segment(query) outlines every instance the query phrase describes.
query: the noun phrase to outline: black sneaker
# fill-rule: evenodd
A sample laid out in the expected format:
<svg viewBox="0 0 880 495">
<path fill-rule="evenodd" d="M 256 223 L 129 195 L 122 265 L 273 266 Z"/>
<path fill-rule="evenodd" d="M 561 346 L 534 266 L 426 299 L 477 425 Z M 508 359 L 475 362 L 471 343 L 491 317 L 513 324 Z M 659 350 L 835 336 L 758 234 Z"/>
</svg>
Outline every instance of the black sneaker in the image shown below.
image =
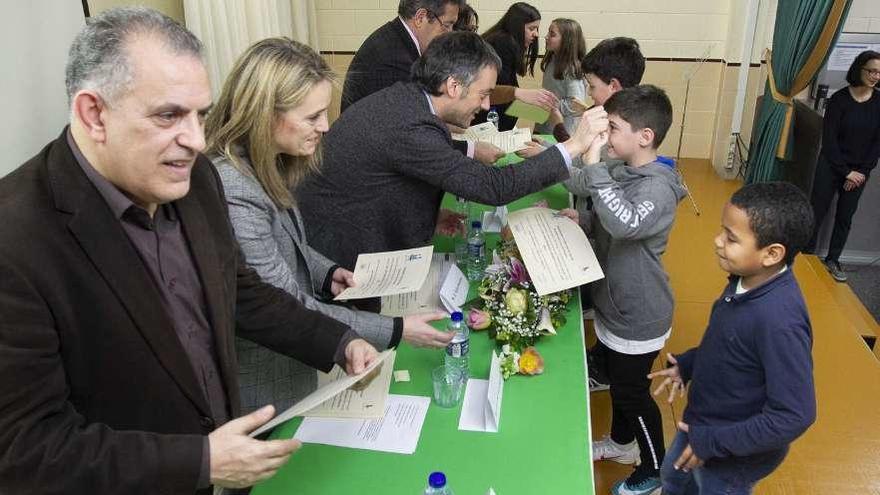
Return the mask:
<svg viewBox="0 0 880 495">
<path fill-rule="evenodd" d="M 847 276 L 838 261 L 834 260 L 830 260 L 826 259 L 823 263 L 831 276 L 836 281 L 842 283 L 847 281 Z"/>
<path fill-rule="evenodd" d="M 588 376 L 589 388 L 590 392 L 594 392 L 606 390 L 610 388 L 608 377 L 591 352 L 587 352 Z"/>
</svg>

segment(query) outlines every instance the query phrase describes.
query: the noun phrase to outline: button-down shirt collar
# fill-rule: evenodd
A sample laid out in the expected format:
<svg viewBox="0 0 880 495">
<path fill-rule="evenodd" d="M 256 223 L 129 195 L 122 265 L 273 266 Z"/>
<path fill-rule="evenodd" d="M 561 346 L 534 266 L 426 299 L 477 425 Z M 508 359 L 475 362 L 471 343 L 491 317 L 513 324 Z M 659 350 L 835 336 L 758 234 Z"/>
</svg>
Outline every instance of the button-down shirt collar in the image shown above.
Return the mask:
<svg viewBox="0 0 880 495">
<path fill-rule="evenodd" d="M 421 52 L 419 43 L 415 35 L 410 27 L 405 20 L 401 17 L 399 17 L 400 22 L 401 22 L 410 36 L 420 56 L 421 56 Z"/>
</svg>

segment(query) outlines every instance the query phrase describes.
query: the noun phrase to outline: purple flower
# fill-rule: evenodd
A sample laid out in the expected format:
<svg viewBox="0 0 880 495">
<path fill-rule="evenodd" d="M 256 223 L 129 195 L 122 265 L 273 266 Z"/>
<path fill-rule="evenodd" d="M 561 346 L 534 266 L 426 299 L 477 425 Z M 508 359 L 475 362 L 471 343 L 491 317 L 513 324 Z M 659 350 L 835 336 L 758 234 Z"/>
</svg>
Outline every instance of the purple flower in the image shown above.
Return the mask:
<svg viewBox="0 0 880 495">
<path fill-rule="evenodd" d="M 525 266 L 521 261 L 516 258 L 512 257 L 510 259 L 510 266 L 509 270 L 511 278 L 511 282 L 518 285 L 522 285 L 525 283 L 530 282 L 530 278 Z"/>
</svg>

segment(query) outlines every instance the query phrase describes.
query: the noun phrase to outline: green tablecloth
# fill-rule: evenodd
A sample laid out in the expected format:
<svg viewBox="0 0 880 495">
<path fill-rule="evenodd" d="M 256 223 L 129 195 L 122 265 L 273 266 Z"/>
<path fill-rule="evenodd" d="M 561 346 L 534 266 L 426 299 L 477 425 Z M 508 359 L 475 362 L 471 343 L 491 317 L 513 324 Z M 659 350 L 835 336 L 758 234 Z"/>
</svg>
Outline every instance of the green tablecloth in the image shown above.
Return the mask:
<svg viewBox="0 0 880 495">
<path fill-rule="evenodd" d="M 484 495 L 491 485 L 499 495 L 528 494 L 594 494 L 592 464 L 590 458 L 589 408 L 580 299 L 574 296 L 570 305 L 566 325 L 553 337 L 545 337 L 536 345 L 546 361 L 544 374 L 532 377 L 515 375 L 505 382 L 499 433 L 460 432 L 457 427 L 461 408 L 442 409 L 432 403 L 427 414 L 416 451 L 412 456 L 311 444 L 304 445 L 276 475 L 253 489 L 253 495 L 330 494 L 385 494 L 416 495 L 424 490 L 429 472 L 444 471 L 456 495 Z M 415 349 L 404 342 L 397 353 L 395 370 L 410 370 L 411 382 L 391 384 L 391 394 L 432 396 L 430 370 L 443 363 L 443 350 Z M 487 378 L 492 344 L 484 332 L 472 332 L 471 337 L 471 378 Z M 558 185 L 514 202 L 508 207 L 511 211 L 527 207 L 542 199 L 558 210 L 569 205 L 569 194 Z M 292 438 L 302 419 L 296 418 L 274 430 L 273 437 Z M 435 243 L 437 251 L 452 251 L 450 238 L 438 238 Z M 497 243 L 497 234 L 486 236 L 490 247 Z M 449 206 L 452 200 L 448 195 L 443 204 Z"/>
</svg>

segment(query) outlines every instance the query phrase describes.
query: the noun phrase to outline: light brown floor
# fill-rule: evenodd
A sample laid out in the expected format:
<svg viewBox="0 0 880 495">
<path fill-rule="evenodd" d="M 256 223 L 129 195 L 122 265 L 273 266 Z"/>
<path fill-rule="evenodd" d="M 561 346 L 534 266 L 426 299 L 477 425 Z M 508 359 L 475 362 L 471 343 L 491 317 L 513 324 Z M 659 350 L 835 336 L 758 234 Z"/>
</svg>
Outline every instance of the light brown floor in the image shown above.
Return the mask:
<svg viewBox="0 0 880 495">
<path fill-rule="evenodd" d="M 812 321 L 814 337 L 813 355 L 818 406 L 818 419 L 808 432 L 795 442 L 787 459 L 780 468 L 756 487 L 755 494 L 779 495 L 880 494 L 880 362 L 861 336 L 876 333 L 876 322 L 857 308 L 847 286 L 833 282 L 815 257 L 800 255 L 794 266 L 795 274 L 805 296 Z M 698 344 L 706 325 L 711 306 L 725 284 L 726 274 L 718 267 L 711 243 L 719 228 L 721 210 L 725 202 L 741 184 L 735 181 L 724 181 L 717 177 L 706 160 L 684 160 L 680 168 L 701 210 L 701 216 L 696 215 L 688 199 L 681 202 L 664 261 L 677 299 L 672 335 L 663 352 L 679 352 Z M 594 439 L 607 434 L 610 426 L 610 402 L 608 391 L 591 394 L 591 413 Z M 608 462 L 595 463 L 596 494 L 606 494 L 615 481 L 629 475 L 630 467 Z M 675 428 L 671 410 L 662 399 L 660 403 L 667 443 L 671 440 Z M 679 399 L 674 405 L 676 418 L 680 419 L 685 402 Z"/>
</svg>

